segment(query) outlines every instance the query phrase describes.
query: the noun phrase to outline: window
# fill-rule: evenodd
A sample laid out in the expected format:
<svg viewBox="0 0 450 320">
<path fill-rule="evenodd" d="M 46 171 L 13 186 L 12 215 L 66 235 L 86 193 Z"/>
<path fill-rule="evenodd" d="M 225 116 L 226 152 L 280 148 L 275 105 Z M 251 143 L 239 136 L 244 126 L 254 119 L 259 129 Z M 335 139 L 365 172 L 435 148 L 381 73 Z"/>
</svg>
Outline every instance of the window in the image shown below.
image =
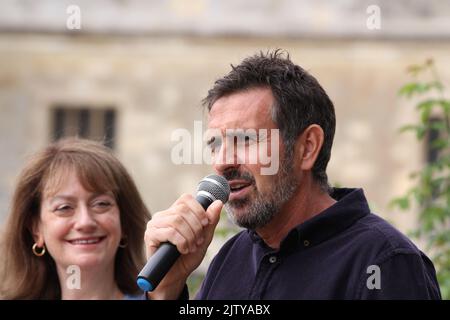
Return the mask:
<svg viewBox="0 0 450 320">
<path fill-rule="evenodd" d="M 70 107 L 58 106 L 52 109 L 52 120 L 53 124 L 52 133 L 52 139 L 57 140 L 64 137 L 77 136 L 81 138 L 103 141 L 107 147 L 114 148 L 115 129 L 116 113 L 114 109 L 110 108 L 103 109 L 87 108 L 76 108 Z"/>
</svg>

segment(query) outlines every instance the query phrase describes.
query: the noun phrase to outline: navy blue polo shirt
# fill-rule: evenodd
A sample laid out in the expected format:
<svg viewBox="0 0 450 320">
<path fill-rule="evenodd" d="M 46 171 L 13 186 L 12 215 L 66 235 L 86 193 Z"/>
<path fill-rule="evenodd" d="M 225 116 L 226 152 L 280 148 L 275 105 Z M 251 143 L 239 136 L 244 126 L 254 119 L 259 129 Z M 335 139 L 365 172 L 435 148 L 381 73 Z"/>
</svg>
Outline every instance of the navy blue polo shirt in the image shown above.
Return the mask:
<svg viewBox="0 0 450 320">
<path fill-rule="evenodd" d="M 301 224 L 292 230 L 281 243 L 278 251 L 268 247 L 254 231 L 245 230 L 236 235 L 225 244 L 213 260 L 196 299 L 441 299 L 440 292 L 433 263 L 411 241 L 383 219 L 371 213 L 362 189 L 335 188 L 331 195 L 337 202 L 319 214 Z"/>
</svg>

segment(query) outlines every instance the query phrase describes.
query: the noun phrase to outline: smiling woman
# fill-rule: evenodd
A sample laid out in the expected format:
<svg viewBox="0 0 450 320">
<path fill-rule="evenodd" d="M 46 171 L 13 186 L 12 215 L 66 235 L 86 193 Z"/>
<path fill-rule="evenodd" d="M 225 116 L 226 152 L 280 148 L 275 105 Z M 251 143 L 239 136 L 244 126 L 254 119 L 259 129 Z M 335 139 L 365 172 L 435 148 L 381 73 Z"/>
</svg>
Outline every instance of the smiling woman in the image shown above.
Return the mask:
<svg viewBox="0 0 450 320">
<path fill-rule="evenodd" d="M 109 149 L 98 143 L 77 139 L 67 139 L 55 143 L 33 156 L 26 165 L 19 177 L 2 243 L 3 254 L 0 283 L 2 298 L 11 299 L 115 299 L 132 298 L 140 293 L 135 283 L 135 278 L 145 261 L 143 242 L 145 227 L 150 215 L 141 198 L 133 181 L 121 163 L 114 157 Z"/>
</svg>

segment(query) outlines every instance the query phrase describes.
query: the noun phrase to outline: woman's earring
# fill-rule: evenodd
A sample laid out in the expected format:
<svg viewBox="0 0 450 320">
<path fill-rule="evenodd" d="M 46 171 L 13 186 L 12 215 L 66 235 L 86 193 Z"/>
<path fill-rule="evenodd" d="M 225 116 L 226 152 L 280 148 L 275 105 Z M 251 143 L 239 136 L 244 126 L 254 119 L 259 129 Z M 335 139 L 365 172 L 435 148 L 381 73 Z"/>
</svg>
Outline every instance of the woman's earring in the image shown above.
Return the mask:
<svg viewBox="0 0 450 320">
<path fill-rule="evenodd" d="M 125 237 L 125 239 L 121 239 L 120 244 L 119 242 L 119 247 L 122 248 L 123 248 L 127 247 L 128 243 L 128 241 L 126 239 Z"/>
<path fill-rule="evenodd" d="M 34 255 L 39 257 L 43 256 L 46 252 L 46 248 L 44 244 L 43 247 L 39 247 L 38 248 L 37 243 L 33 243 L 35 244 L 32 247 L 32 251 Z M 37 250 L 38 249 L 40 250 Z"/>
</svg>

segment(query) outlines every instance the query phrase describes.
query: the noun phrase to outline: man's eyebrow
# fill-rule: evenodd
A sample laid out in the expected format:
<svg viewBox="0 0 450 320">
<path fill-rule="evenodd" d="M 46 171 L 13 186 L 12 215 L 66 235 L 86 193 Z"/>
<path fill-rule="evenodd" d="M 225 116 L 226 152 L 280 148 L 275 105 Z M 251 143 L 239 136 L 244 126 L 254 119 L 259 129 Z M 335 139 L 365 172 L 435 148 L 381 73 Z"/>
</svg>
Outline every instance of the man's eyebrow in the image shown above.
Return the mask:
<svg viewBox="0 0 450 320">
<path fill-rule="evenodd" d="M 249 136 L 256 137 L 260 136 L 258 130 L 251 128 L 247 128 L 243 129 L 239 128 L 240 129 L 227 129 L 225 132 L 225 136 L 229 138 L 230 137 L 244 137 Z M 216 135 L 211 135 L 208 139 L 207 137 L 206 143 L 207 145 L 211 145 L 216 139 L 220 140 L 223 136 L 218 134 Z"/>
<path fill-rule="evenodd" d="M 227 137 L 244 136 L 258 136 L 259 134 L 259 132 L 257 130 L 253 129 L 238 129 L 234 130 L 228 131 L 226 133 Z"/>
</svg>

